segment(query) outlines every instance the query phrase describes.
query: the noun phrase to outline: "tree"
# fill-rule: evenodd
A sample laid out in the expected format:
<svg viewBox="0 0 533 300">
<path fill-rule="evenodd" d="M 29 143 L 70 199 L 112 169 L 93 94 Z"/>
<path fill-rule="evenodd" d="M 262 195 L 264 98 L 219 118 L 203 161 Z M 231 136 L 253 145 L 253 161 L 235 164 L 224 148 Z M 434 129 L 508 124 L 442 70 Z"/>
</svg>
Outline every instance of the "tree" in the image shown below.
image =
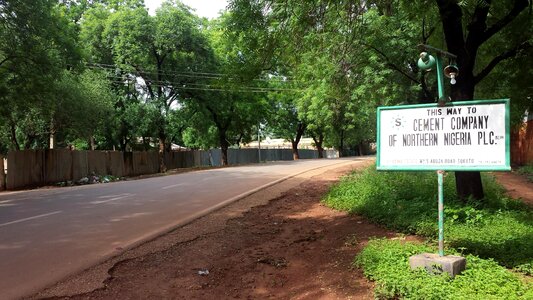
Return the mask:
<svg viewBox="0 0 533 300">
<path fill-rule="evenodd" d="M 515 0 L 503 1 L 493 4 L 491 0 L 479 1 L 472 5 L 462 7 L 456 1 L 446 0 L 436 0 L 441 18 L 445 40 L 449 52 L 457 55 L 457 63 L 461 73 L 457 80 L 457 84 L 452 87 L 451 96 L 454 101 L 465 100 L 473 100 L 476 86 L 501 62 L 514 57 L 523 52 L 529 51 L 531 57 L 532 22 L 530 13 L 526 9 L 532 4 L 527 0 Z M 484 195 L 481 179 L 479 172 L 456 172 L 457 191 L 459 196 L 464 199 L 471 197 L 482 199 Z M 479 67 L 479 51 L 493 48 L 498 47 L 500 52 L 492 57 L 485 65 Z M 504 34 L 508 30 L 514 30 L 512 35 Z M 497 40 L 497 44 L 493 43 Z"/>
<path fill-rule="evenodd" d="M 254 126 L 265 119 L 266 111 L 266 102 L 260 92 L 254 85 L 254 81 L 246 77 L 246 70 L 249 66 L 247 59 L 243 54 L 241 41 L 237 40 L 226 34 L 226 28 L 227 16 L 223 16 L 207 25 L 205 33 L 209 39 L 209 44 L 213 52 L 213 59 L 209 67 L 212 77 L 207 85 L 202 85 L 201 90 L 188 100 L 188 106 L 198 113 L 198 116 L 203 116 L 204 123 L 207 119 L 210 124 L 205 124 L 195 127 L 201 127 L 204 135 L 210 137 L 215 134 L 218 145 L 221 149 L 221 165 L 228 165 L 228 148 L 233 145 L 238 145 L 243 142 L 249 141 L 254 132 Z"/>
<path fill-rule="evenodd" d="M 317 79 L 307 75 L 308 80 L 324 80 L 328 85 L 310 83 L 307 90 L 320 86 L 319 93 L 328 98 L 325 102 L 338 104 L 329 107 L 331 114 L 330 124 L 334 124 L 334 120 L 341 121 L 332 126 L 333 139 L 338 146 L 343 148 L 345 136 L 368 139 L 357 128 L 375 126 L 367 123 L 373 120 L 371 106 L 405 103 L 435 102 L 435 85 L 428 75 L 418 69 L 415 63 L 417 43 L 427 43 L 456 54 L 460 72 L 457 84 L 451 88 L 452 100 L 473 100 L 476 88 L 482 95 L 511 95 L 514 120 L 518 120 L 523 111 L 532 106 L 531 93 L 526 82 L 532 75 L 516 67 L 517 62 L 531 60 L 531 43 L 532 33 L 531 2 L 527 0 L 485 1 L 474 1 L 436 0 L 435 5 L 424 1 L 339 1 L 334 3 L 321 1 L 309 1 L 294 3 L 272 0 L 259 0 L 251 1 L 233 0 L 230 5 L 235 16 L 234 29 L 249 33 L 254 29 L 258 37 L 253 43 L 262 43 L 262 48 L 271 49 L 268 64 L 281 64 L 292 70 L 305 66 L 309 71 L 292 74 L 322 74 Z M 459 196 L 481 198 L 483 194 L 479 172 L 456 172 L 457 188 Z M 282 56 L 284 51 L 291 53 L 291 59 Z M 332 71 L 326 76 L 320 71 L 324 69 Z M 349 134 L 339 124 L 348 125 Z M 504 69 L 501 64 L 515 67 Z M 365 105 L 368 100 L 373 105 Z"/>
<path fill-rule="evenodd" d="M 169 151 L 172 142 L 169 138 L 169 120 L 181 103 L 194 95 L 194 85 L 204 79 L 196 77 L 193 73 L 205 69 L 212 59 L 209 46 L 206 39 L 201 33 L 202 21 L 195 16 L 179 1 L 165 1 L 152 18 L 143 6 L 138 6 L 136 1 L 126 1 L 126 5 L 119 4 L 118 9 L 108 6 L 97 5 L 87 11 L 82 23 L 81 35 L 91 54 L 92 66 L 107 69 L 110 77 L 115 83 L 115 89 L 123 94 L 116 104 L 117 111 L 121 116 L 118 121 L 120 130 L 120 148 L 124 150 L 127 143 L 132 139 L 131 135 L 141 133 L 136 131 L 128 115 L 128 109 L 140 109 L 139 105 L 134 103 L 140 101 L 147 105 L 144 111 L 157 112 L 156 114 L 148 113 L 144 115 L 154 117 L 147 123 L 143 123 L 145 128 L 155 128 L 154 136 L 158 139 L 160 152 Z M 161 170 L 165 170 L 163 155 L 161 155 Z"/>
<path fill-rule="evenodd" d="M 303 119 L 296 106 L 296 99 L 299 95 L 296 93 L 288 91 L 290 92 L 279 92 L 270 94 L 269 96 L 271 103 L 271 110 L 269 114 L 270 116 L 268 123 L 269 127 L 275 136 L 283 138 L 290 141 L 294 160 L 299 159 L 298 145 L 306 130 L 307 124 L 305 120 Z"/>
<path fill-rule="evenodd" d="M 3 128 L 9 137 L 11 149 L 15 149 L 35 147 L 44 147 L 49 143 L 45 140 L 53 129 L 52 112 L 56 103 L 63 95 L 57 93 L 64 82 L 66 72 L 76 73 L 80 71 L 79 66 L 80 53 L 77 45 L 76 28 L 74 24 L 69 21 L 55 1 L 39 0 L 31 3 L 24 1 L 0 1 L 0 20 L 2 28 L 0 32 L 0 83 L 0 115 L 4 121 Z M 63 107 L 62 109 L 75 109 L 75 107 Z"/>
</svg>

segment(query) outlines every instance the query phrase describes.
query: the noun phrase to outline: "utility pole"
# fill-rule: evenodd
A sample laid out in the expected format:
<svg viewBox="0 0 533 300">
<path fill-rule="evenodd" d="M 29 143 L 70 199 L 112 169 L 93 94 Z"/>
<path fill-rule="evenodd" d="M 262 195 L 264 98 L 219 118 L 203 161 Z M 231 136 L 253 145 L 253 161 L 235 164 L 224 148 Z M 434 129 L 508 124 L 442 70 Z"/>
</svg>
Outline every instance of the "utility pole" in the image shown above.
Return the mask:
<svg viewBox="0 0 533 300">
<path fill-rule="evenodd" d="M 258 158 L 260 164 L 261 162 L 261 144 L 260 140 L 261 142 L 260 126 L 260 121 L 258 124 L 258 135 L 257 133 L 258 139 Z"/>
</svg>

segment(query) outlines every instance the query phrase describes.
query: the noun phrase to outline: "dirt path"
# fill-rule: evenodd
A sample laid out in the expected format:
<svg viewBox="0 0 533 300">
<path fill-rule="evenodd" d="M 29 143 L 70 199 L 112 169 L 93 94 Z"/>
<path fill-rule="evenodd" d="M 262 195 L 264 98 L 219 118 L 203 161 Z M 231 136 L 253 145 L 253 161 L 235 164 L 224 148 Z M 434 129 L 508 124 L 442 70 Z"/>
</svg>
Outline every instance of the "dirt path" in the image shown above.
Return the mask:
<svg viewBox="0 0 533 300">
<path fill-rule="evenodd" d="M 503 185 L 506 190 L 508 195 L 513 198 L 521 198 L 523 202 L 533 207 L 533 182 L 528 181 L 526 177 L 512 172 L 494 172 L 495 175 L 499 183 Z"/>
<path fill-rule="evenodd" d="M 153 241 L 131 250 L 116 258 L 93 268 L 39 294 L 33 298 L 53 297 L 79 299 L 308 299 L 373 299 L 372 284 L 358 271 L 350 267 L 355 255 L 371 237 L 394 237 L 393 233 L 372 224 L 360 217 L 332 210 L 320 204 L 320 198 L 339 177 L 362 165 L 356 163 L 324 173 L 306 174 L 250 196 Z"/>
</svg>

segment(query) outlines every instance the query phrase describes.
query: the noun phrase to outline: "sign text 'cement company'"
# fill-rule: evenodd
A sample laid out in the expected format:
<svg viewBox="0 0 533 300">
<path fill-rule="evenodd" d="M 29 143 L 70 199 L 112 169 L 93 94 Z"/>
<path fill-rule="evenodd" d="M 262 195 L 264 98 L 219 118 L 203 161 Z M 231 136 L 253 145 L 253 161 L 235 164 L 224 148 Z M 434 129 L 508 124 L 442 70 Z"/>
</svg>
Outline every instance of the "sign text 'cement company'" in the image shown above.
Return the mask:
<svg viewBox="0 0 533 300">
<path fill-rule="evenodd" d="M 378 169 L 401 170 L 509 170 L 509 100 L 488 100 L 478 101 L 449 103 L 445 106 L 439 108 L 436 104 L 387 107 L 378 107 Z"/>
</svg>

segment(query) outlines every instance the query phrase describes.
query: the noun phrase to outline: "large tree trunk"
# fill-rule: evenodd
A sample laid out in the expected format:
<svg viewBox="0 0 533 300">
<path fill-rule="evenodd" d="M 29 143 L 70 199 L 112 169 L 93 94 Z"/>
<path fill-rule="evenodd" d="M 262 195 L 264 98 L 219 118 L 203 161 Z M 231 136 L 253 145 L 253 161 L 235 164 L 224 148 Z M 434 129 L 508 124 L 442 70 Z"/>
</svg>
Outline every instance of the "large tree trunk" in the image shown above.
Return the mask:
<svg viewBox="0 0 533 300">
<path fill-rule="evenodd" d="M 291 139 L 291 143 L 293 155 L 293 159 L 296 160 L 300 159 L 299 158 L 298 145 L 304 133 L 306 128 L 306 124 L 300 122 L 297 127 L 296 135 L 295 139 Z"/>
<path fill-rule="evenodd" d="M 50 128 L 49 137 L 49 149 L 53 149 L 56 148 L 56 142 L 57 144 L 56 137 L 56 128 L 54 124 L 54 119 L 52 118 L 51 122 L 50 120 L 50 125 L 49 130 Z M 24 148 L 29 149 L 29 145 L 26 147 Z M 29 138 L 27 142 L 29 142 L 30 139 Z"/>
<path fill-rule="evenodd" d="M 159 157 L 160 171 L 161 173 L 165 173 L 167 170 L 167 168 L 165 162 L 165 158 L 166 140 L 166 136 L 164 132 L 160 130 L 159 135 Z"/>
<path fill-rule="evenodd" d="M 455 172 L 456 184 L 456 188 L 458 196 L 465 201 L 470 197 L 472 197 L 475 199 L 484 199 L 484 194 L 481 179 L 480 172 Z"/>
<path fill-rule="evenodd" d="M 90 150 L 94 150 L 93 151 L 96 149 L 96 145 L 95 140 L 93 135 L 91 135 L 89 139 Z"/>
<path fill-rule="evenodd" d="M 295 160 L 299 160 L 300 156 L 299 158 L 298 146 L 298 142 L 292 139 L 291 144 L 293 156 L 294 161 Z"/>
<path fill-rule="evenodd" d="M 344 155 L 344 133 L 345 133 L 344 129 L 342 129 L 339 136 L 339 143 L 337 147 L 339 157 L 343 157 Z"/>
<path fill-rule="evenodd" d="M 437 0 L 442 21 L 445 38 L 448 50 L 457 56 L 457 64 L 460 70 L 460 75 L 457 79 L 457 83 L 452 85 L 451 94 L 452 101 L 466 101 L 473 100 L 475 85 L 474 75 L 473 72 L 479 45 L 469 38 L 465 41 L 463 32 L 462 19 L 462 11 L 459 5 L 453 1 Z M 458 197 L 466 201 L 470 197 L 481 200 L 484 196 L 480 172 L 455 172 L 456 182 L 456 186 Z"/>
<path fill-rule="evenodd" d="M 4 171 L 4 159 L 3 155 L 0 155 L 0 191 L 1 191 L 5 190 L 6 186 L 6 177 Z"/>
<path fill-rule="evenodd" d="M 358 151 L 360 156 L 362 156 L 366 155 L 366 151 L 365 150 L 366 146 L 364 142 L 360 142 L 358 145 Z"/>
<path fill-rule="evenodd" d="M 478 1 L 473 12 L 469 12 L 470 21 L 463 27 L 463 11 L 457 0 L 436 0 L 443 26 L 444 35 L 449 52 L 457 55 L 457 64 L 460 70 L 456 85 L 452 86 L 452 101 L 467 100 L 473 100 L 474 96 L 475 85 L 491 72 L 496 65 L 504 60 L 515 56 L 522 50 L 530 48 L 529 37 L 526 30 L 520 42 L 520 30 L 513 37 L 517 41 L 511 41 L 507 46 L 506 50 L 497 55 L 483 68 L 476 68 L 481 70 L 478 74 L 474 75 L 477 54 L 480 46 L 511 23 L 515 18 L 531 6 L 530 1 L 526 0 L 514 0 L 504 16 L 489 25 L 488 17 L 491 10 L 492 0 Z M 457 190 L 458 196 L 464 200 L 470 197 L 481 200 L 484 196 L 483 189 L 479 172 L 456 172 Z"/>
<path fill-rule="evenodd" d="M 322 146 L 323 144 L 324 136 L 321 132 L 318 136 L 314 135 L 312 137 L 318 152 L 318 158 L 324 158 L 323 151 L 324 153 L 324 150 Z"/>
<path fill-rule="evenodd" d="M 221 148 L 221 163 L 223 166 L 227 166 L 229 164 L 228 161 L 228 154 L 229 142 L 227 141 L 226 132 L 222 130 L 219 129 L 219 141 Z"/>
<path fill-rule="evenodd" d="M 17 139 L 16 134 L 16 128 L 14 123 L 12 123 L 10 127 L 10 136 L 12 147 L 16 150 L 20 150 L 20 146 Z"/>
<path fill-rule="evenodd" d="M 484 198 L 484 192 L 480 172 L 473 172 L 475 171 L 465 172 L 460 171 L 455 173 L 457 196 L 464 201 L 471 197 L 475 199 L 479 200 Z M 475 86 L 472 68 L 465 71 L 464 77 L 457 81 L 457 86 L 452 86 L 452 95 L 451 97 L 453 101 L 466 101 L 474 99 L 474 90 Z M 467 65 L 471 62 L 464 61 L 468 59 L 462 56 L 460 60 L 458 56 L 458 62 L 459 66 L 463 65 Z"/>
</svg>

